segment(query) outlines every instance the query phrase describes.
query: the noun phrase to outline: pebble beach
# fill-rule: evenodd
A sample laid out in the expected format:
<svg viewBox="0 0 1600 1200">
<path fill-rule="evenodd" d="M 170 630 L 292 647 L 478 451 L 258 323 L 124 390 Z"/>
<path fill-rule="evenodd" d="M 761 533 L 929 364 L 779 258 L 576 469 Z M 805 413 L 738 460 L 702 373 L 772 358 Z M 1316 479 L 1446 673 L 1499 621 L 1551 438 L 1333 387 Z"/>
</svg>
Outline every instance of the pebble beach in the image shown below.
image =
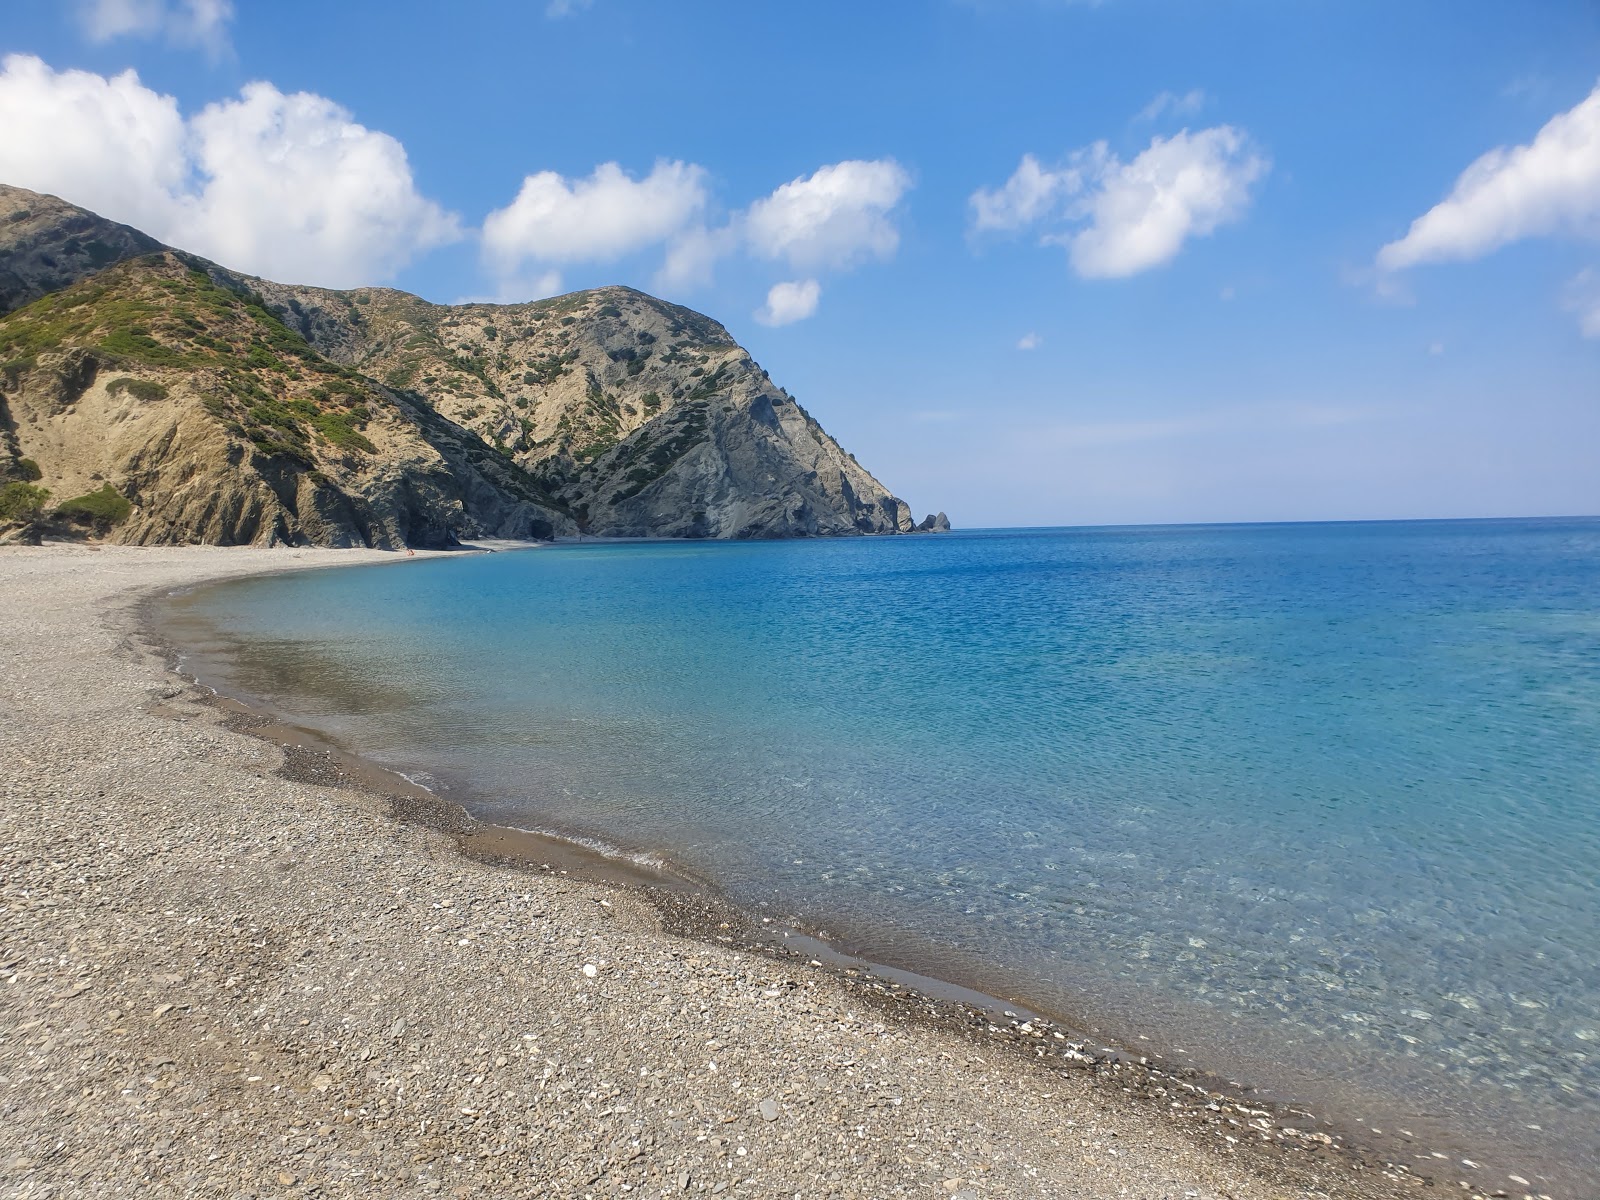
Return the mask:
<svg viewBox="0 0 1600 1200">
<path fill-rule="evenodd" d="M 837 971 L 692 935 L 644 889 L 580 871 L 499 864 L 463 855 L 461 834 L 397 816 L 395 797 L 294 768 L 292 751 L 239 729 L 226 710 L 171 670 L 165 650 L 141 629 L 140 608 L 152 595 L 227 576 L 373 561 L 404 571 L 405 557 L 375 551 L 56 546 L 0 549 L 0 713 L 0 1193 L 12 1196 L 379 1196 L 1118 1197 L 1199 1200 L 1424 1195 L 1422 1179 L 1284 1130 L 1198 1089 L 1076 1068 L 873 996 Z"/>
</svg>

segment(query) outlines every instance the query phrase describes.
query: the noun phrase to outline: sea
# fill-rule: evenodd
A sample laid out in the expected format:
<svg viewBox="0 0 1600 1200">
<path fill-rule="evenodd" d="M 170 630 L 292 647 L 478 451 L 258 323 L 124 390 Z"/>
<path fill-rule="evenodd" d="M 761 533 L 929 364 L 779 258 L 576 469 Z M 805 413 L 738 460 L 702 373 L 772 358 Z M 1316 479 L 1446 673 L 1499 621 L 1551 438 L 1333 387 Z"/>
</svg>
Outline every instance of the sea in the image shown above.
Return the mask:
<svg viewBox="0 0 1600 1200">
<path fill-rule="evenodd" d="M 1600 517 L 1561 519 L 984 530 L 935 535 L 771 542 L 587 542 L 221 582 L 170 598 L 167 617 L 193 674 L 423 782 L 490 822 L 561 835 L 710 881 L 738 905 L 872 961 L 958 983 L 1062 1017 L 1107 1044 L 1197 1067 L 1397 1144 L 1485 1187 L 1600 1196 Z"/>
</svg>

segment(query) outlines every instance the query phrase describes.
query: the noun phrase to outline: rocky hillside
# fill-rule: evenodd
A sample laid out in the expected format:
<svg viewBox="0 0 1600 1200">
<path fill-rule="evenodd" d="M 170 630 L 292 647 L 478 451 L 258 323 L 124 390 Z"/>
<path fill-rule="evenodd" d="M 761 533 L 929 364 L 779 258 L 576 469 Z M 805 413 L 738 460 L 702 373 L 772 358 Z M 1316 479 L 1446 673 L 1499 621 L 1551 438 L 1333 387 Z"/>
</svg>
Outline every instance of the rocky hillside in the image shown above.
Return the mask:
<svg viewBox="0 0 1600 1200">
<path fill-rule="evenodd" d="M 8 407 L 12 463 L 31 456 L 59 496 L 98 476 L 137 501 L 137 513 L 115 535 L 127 540 L 280 540 L 335 544 L 414 544 L 489 533 L 583 532 L 601 536 L 774 537 L 900 532 L 949 527 L 940 514 L 915 527 L 910 512 L 832 439 L 714 320 L 627 288 L 605 288 L 528 304 L 437 306 L 392 289 L 328 290 L 275 284 L 168 251 L 149 258 L 150 239 L 50 197 L 0 186 L 0 300 L 46 298 L 0 321 L 0 403 Z M 164 389 L 163 406 L 187 412 L 189 460 L 231 500 L 212 509 L 163 490 L 125 464 L 152 457 L 141 438 L 177 419 L 175 411 L 129 410 L 124 378 Z M 108 271 L 106 262 L 146 255 Z M 226 329 L 212 328 L 227 305 Z"/>
<path fill-rule="evenodd" d="M 324 358 L 252 299 L 218 285 L 200 265 L 169 251 L 128 260 L 0 319 L 1 477 L 45 486 L 83 526 L 131 543 L 300 544 L 440 547 L 469 536 L 547 537 L 576 528 L 569 515 L 508 458 L 431 410 Z"/>
</svg>

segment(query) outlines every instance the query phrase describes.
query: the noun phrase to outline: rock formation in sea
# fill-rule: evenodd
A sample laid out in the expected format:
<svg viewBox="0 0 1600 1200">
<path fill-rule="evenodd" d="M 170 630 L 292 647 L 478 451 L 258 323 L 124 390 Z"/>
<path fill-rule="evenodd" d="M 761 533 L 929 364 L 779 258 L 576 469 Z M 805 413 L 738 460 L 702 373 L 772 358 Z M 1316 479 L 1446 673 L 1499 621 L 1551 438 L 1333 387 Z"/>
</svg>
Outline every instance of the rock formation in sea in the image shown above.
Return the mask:
<svg viewBox="0 0 1600 1200">
<path fill-rule="evenodd" d="M 285 285 L 238 274 L 52 197 L 0 185 L 0 487 L 25 481 L 72 501 L 63 517 L 121 542 L 437 546 L 472 537 L 564 535 L 753 538 L 911 532 L 949 527 L 942 513 L 915 525 L 908 507 L 854 460 L 711 318 L 624 287 L 607 287 L 525 304 L 439 306 L 390 288 L 335 290 Z"/>
</svg>

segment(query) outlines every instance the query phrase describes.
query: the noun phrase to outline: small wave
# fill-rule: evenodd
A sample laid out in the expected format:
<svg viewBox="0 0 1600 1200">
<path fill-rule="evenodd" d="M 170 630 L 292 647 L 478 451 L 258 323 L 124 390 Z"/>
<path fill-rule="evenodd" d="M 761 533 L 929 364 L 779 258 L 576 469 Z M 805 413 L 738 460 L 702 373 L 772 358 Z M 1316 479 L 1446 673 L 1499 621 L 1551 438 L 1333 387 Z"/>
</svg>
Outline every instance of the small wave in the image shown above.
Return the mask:
<svg viewBox="0 0 1600 1200">
<path fill-rule="evenodd" d="M 424 772 L 410 773 L 391 767 L 387 769 L 413 786 L 434 796 L 438 796 L 440 792 L 437 779 L 433 776 Z"/>
<path fill-rule="evenodd" d="M 670 873 L 670 866 L 666 859 L 655 853 L 628 851 L 602 840 L 582 835 L 575 835 L 541 827 L 506 826 L 522 832 L 579 846 L 606 859 L 625 862 L 642 868 L 664 873 Z"/>
</svg>

